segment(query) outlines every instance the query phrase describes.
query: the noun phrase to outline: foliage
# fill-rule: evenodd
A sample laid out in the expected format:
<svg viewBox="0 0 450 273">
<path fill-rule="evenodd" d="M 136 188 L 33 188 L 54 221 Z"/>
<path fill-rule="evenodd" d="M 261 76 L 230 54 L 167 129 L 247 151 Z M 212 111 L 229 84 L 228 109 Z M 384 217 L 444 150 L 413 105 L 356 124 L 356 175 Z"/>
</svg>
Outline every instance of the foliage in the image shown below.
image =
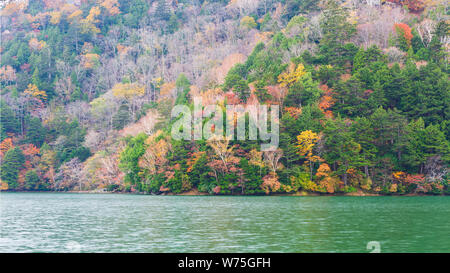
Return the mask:
<svg viewBox="0 0 450 273">
<path fill-rule="evenodd" d="M 139 163 L 139 159 L 145 152 L 145 141 L 148 137 L 142 133 L 133 138 L 127 138 L 127 144 L 125 148 L 120 154 L 120 162 L 119 166 L 125 173 L 125 182 L 132 184 L 130 185 L 135 185 L 139 186 L 140 178 L 139 174 L 140 172 Z"/>
<path fill-rule="evenodd" d="M 257 25 L 253 17 L 248 16 L 244 16 L 241 20 L 240 23 L 242 27 L 243 25 L 243 27 L 251 29 L 251 28 L 255 28 Z"/>
<path fill-rule="evenodd" d="M 411 41 L 413 37 L 412 33 L 411 32 L 411 28 L 406 24 L 402 23 L 398 23 L 394 25 L 394 27 L 399 37 L 398 39 L 399 47 L 406 51 L 409 47 L 411 45 Z"/>
<path fill-rule="evenodd" d="M 121 98 L 129 99 L 134 97 L 136 96 L 140 96 L 144 95 L 145 91 L 145 88 L 135 83 L 116 83 L 112 89 L 114 96 Z"/>
<path fill-rule="evenodd" d="M 166 1 L 124 0 L 46 1 L 9 1 L 2 7 L 2 35 L 0 75 L 0 132 L 1 190 L 86 190 L 105 188 L 109 190 L 164 194 L 197 191 L 213 194 L 268 194 L 304 191 L 326 194 L 360 192 L 398 195 L 410 193 L 449 194 L 448 178 L 450 158 L 450 95 L 448 71 L 449 28 L 444 3 L 440 1 L 388 0 L 409 9 L 384 5 L 377 7 L 354 2 L 301 0 L 271 1 L 185 1 L 170 3 Z M 170 137 L 171 111 L 174 105 L 183 105 L 194 110 L 193 97 L 203 98 L 203 105 L 216 104 L 223 107 L 234 104 L 278 104 L 280 111 L 279 148 L 272 151 L 259 151 L 260 140 L 245 141 L 222 138 L 194 141 L 175 140 Z"/>
<path fill-rule="evenodd" d="M 19 188 L 18 179 L 19 172 L 23 167 L 24 162 L 25 164 L 25 158 L 22 152 L 18 146 L 7 151 L 2 161 L 1 178 L 2 181 L 8 183 L 8 188 L 14 190 Z"/>
</svg>

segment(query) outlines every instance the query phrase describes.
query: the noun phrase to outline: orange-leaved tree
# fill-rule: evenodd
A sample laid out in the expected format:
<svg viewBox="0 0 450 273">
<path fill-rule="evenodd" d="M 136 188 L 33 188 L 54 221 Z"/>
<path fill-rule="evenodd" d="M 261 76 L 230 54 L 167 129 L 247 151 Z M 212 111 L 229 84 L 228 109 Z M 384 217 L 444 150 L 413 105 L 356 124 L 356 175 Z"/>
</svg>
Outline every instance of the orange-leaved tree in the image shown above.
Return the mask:
<svg viewBox="0 0 450 273">
<path fill-rule="evenodd" d="M 395 30 L 400 37 L 403 38 L 409 48 L 410 44 L 411 46 L 411 41 L 413 37 L 411 30 L 411 29 L 407 24 L 403 23 L 396 23 L 394 26 Z"/>
<path fill-rule="evenodd" d="M 12 143 L 12 138 L 5 138 L 0 144 L 0 156 L 3 157 L 9 149 L 14 148 L 13 141 Z"/>
</svg>

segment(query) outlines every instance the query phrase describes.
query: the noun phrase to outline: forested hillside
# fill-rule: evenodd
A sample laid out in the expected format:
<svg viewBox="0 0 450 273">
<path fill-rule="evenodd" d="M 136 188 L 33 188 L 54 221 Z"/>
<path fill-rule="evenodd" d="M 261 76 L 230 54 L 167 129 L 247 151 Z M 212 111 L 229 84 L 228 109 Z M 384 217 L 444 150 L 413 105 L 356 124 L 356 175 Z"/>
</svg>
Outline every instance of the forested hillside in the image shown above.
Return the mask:
<svg viewBox="0 0 450 273">
<path fill-rule="evenodd" d="M 210 0 L 18 0 L 3 2 L 1 12 L 1 54 L 0 77 L 1 95 L 0 132 L 1 190 L 87 191 L 92 190 L 156 193 L 263 194 L 285 193 L 432 194 L 449 194 L 450 130 L 449 49 L 449 3 L 444 0 L 327 0 Z M 171 137 L 171 108 L 183 104 L 193 108 L 193 97 L 201 97 L 204 105 L 279 105 L 280 146 L 274 151 L 260 151 L 260 141 L 222 139 L 196 141 L 176 140 Z"/>
</svg>

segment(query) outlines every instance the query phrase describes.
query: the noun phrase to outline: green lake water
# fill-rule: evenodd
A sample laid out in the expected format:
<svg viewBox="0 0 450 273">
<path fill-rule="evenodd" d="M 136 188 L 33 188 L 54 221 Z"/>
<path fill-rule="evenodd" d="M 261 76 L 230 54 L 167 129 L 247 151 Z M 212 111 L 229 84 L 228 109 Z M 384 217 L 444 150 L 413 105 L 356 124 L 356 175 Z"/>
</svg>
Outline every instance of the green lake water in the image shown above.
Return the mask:
<svg viewBox="0 0 450 273">
<path fill-rule="evenodd" d="M 306 197 L 272 196 L 164 196 L 112 194 L 38 193 L 0 193 L 0 252 L 216 252 L 370 252 L 367 244 L 379 246 L 380 252 L 450 252 L 450 197 L 444 196 L 391 197 L 344 197 L 340 196 Z"/>
</svg>

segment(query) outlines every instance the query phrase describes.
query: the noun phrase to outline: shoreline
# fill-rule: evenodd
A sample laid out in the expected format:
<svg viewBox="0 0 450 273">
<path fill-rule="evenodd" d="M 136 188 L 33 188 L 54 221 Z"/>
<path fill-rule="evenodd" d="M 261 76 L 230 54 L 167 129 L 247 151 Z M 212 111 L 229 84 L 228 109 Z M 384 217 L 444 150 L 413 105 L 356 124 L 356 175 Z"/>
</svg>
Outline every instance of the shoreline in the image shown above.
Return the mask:
<svg viewBox="0 0 450 273">
<path fill-rule="evenodd" d="M 346 193 L 335 193 L 331 194 L 323 193 L 314 193 L 302 191 L 297 192 L 293 193 L 273 193 L 268 195 L 264 194 L 254 194 L 250 195 L 242 194 L 219 194 L 219 195 L 200 192 L 196 189 L 195 189 L 181 193 L 168 193 L 156 194 L 140 192 L 115 192 L 94 190 L 90 191 L 77 191 L 73 190 L 69 191 L 32 191 L 18 190 L 20 191 L 12 190 L 0 191 L 0 193 L 4 192 L 25 193 L 65 193 L 88 194 L 117 194 L 140 195 L 169 196 L 272 196 L 281 197 L 285 196 L 296 197 L 322 197 L 326 196 L 330 197 L 337 196 L 344 196 L 365 197 L 388 196 L 406 197 L 417 196 L 449 196 L 446 194 L 427 194 L 421 193 L 395 194 L 388 195 L 375 193 L 358 192 Z"/>
</svg>

